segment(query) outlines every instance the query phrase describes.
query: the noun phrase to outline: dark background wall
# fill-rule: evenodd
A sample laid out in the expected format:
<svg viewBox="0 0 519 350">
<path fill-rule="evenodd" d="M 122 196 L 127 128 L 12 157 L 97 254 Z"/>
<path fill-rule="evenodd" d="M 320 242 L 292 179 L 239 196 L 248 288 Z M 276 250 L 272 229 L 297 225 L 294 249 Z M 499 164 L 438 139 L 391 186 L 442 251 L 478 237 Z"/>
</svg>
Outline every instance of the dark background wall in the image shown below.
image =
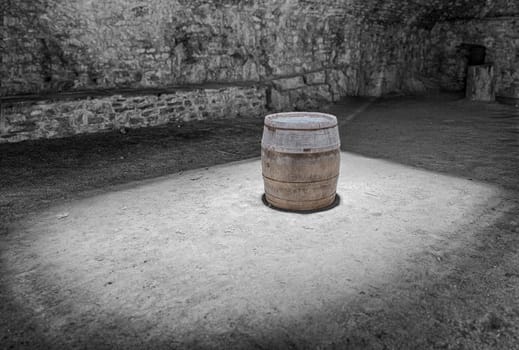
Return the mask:
<svg viewBox="0 0 519 350">
<path fill-rule="evenodd" d="M 442 87 L 449 90 L 460 90 L 464 88 L 464 82 L 467 67 L 466 52 L 463 48 L 463 44 L 474 44 L 486 46 L 486 61 L 494 64 L 496 71 L 496 78 L 497 94 L 502 96 L 519 98 L 519 16 L 511 17 L 504 17 L 496 16 L 479 19 L 467 20 L 463 19 L 441 23 L 435 28 L 434 33 L 438 38 L 439 66 L 439 76 Z"/>
</svg>

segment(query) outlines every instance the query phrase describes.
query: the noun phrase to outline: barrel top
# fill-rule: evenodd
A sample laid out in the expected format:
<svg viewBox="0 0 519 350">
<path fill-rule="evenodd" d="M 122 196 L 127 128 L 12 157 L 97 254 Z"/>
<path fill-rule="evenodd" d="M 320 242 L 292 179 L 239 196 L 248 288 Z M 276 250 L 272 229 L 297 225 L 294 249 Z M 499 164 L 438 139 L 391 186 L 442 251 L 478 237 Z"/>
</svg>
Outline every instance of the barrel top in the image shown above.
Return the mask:
<svg viewBox="0 0 519 350">
<path fill-rule="evenodd" d="M 264 122 L 266 126 L 279 129 L 309 130 L 324 129 L 337 126 L 337 120 L 335 116 L 329 114 L 313 112 L 286 112 L 284 113 L 279 113 L 267 115 Z"/>
</svg>

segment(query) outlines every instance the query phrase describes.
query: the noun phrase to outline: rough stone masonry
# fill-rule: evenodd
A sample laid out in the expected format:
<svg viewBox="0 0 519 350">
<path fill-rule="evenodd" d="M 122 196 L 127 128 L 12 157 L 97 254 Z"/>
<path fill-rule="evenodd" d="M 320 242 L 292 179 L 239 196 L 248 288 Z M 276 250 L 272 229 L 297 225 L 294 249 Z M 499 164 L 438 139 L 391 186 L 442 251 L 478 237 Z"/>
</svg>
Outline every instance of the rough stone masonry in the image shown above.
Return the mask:
<svg viewBox="0 0 519 350">
<path fill-rule="evenodd" d="M 44 137 L 60 137 L 87 132 L 96 132 L 121 127 L 139 127 L 189 119 L 235 117 L 246 114 L 260 116 L 268 109 L 277 111 L 312 108 L 348 95 L 378 96 L 391 93 L 422 93 L 441 88 L 460 89 L 459 78 L 466 66 L 465 57 L 456 49 L 462 41 L 486 45 L 496 65 L 498 95 L 519 96 L 519 74 L 517 48 L 517 4 L 514 0 L 458 1 L 434 0 L 423 6 L 410 1 L 381 0 L 270 0 L 248 1 L 224 0 L 115 0 L 107 2 L 84 0 L 4 0 L 0 6 L 2 22 L 0 81 L 1 114 L 0 121 L 0 142 L 11 142 Z M 505 25 L 495 18 L 505 18 Z"/>
</svg>

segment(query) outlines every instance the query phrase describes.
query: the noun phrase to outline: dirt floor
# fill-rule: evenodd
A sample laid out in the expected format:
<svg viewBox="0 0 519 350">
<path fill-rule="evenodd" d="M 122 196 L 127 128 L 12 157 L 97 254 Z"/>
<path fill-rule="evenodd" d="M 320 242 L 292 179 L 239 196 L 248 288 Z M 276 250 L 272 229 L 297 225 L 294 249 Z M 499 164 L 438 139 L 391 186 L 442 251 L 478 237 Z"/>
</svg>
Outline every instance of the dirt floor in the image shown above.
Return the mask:
<svg viewBox="0 0 519 350">
<path fill-rule="evenodd" d="M 352 98 L 324 109 L 338 116 L 343 150 L 342 193 L 349 193 L 338 208 L 313 216 L 284 216 L 256 203 L 255 161 L 229 163 L 259 156 L 262 120 L 249 118 L 236 120 L 195 122 L 149 129 L 0 146 L 0 244 L 1 254 L 0 301 L 0 348 L 352 348 L 385 349 L 426 348 L 449 349 L 519 349 L 519 110 L 512 106 L 466 102 L 453 94 L 430 97 L 401 97 L 374 101 Z M 203 217 L 212 206 L 220 205 L 228 215 L 209 221 Z M 162 206 L 155 199 L 173 189 L 180 197 L 175 205 L 166 200 Z M 268 234 L 284 220 L 288 220 L 286 232 L 277 240 Z M 253 227 L 262 227 L 262 235 L 247 238 Z M 173 205 L 182 207 L 174 218 L 166 209 Z M 295 226 L 312 233 L 304 240 Z M 151 228 L 150 239 L 143 240 L 141 233 Z M 240 201 L 240 190 L 254 194 Z M 232 196 L 223 190 L 239 186 Z M 140 218 L 152 221 L 145 226 Z"/>
</svg>

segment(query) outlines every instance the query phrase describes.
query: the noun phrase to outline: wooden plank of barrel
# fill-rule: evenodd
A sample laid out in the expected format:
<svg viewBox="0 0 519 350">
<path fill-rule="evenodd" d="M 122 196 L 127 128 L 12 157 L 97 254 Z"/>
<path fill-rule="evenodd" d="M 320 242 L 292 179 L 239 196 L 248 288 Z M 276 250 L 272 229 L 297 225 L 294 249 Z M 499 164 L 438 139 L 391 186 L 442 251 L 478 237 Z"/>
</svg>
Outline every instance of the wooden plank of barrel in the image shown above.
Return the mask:
<svg viewBox="0 0 519 350">
<path fill-rule="evenodd" d="M 265 192 L 265 198 L 272 206 L 283 209 L 297 211 L 317 210 L 330 206 L 335 200 L 340 161 L 340 142 L 336 117 L 328 114 L 309 112 L 289 112 L 269 115 L 265 117 L 262 141 L 262 170 Z"/>
</svg>

